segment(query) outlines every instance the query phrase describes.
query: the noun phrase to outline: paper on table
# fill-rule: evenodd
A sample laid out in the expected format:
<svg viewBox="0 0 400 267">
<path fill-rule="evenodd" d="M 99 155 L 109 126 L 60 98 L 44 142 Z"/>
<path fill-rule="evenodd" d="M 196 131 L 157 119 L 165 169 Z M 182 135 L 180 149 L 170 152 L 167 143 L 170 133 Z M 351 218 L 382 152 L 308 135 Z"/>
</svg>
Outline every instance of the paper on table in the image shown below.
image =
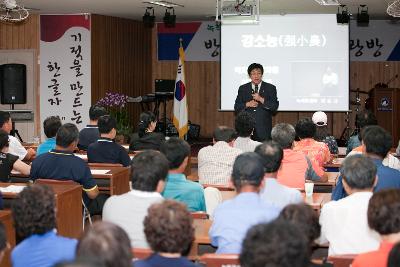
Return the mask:
<svg viewBox="0 0 400 267">
<path fill-rule="evenodd" d="M 85 154 L 73 154 L 76 156 L 83 159 L 87 159 L 87 155 Z"/>
<path fill-rule="evenodd" d="M 0 187 L 0 191 L 3 193 L 20 193 L 26 186 L 21 185 L 21 186 L 14 185 L 10 185 L 6 187 Z"/>
<path fill-rule="evenodd" d="M 109 172 L 111 170 L 103 169 L 91 169 L 91 173 L 94 175 L 99 174 L 105 174 Z"/>
</svg>

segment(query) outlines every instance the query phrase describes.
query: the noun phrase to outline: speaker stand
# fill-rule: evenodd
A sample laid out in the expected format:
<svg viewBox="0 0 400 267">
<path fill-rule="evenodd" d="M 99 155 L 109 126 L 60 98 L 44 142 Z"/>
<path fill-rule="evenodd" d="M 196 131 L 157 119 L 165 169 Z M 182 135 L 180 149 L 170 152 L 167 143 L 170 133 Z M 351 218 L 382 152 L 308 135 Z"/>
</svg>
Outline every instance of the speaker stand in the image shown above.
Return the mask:
<svg viewBox="0 0 400 267">
<path fill-rule="evenodd" d="M 10 131 L 10 135 L 15 136 L 13 137 L 17 136 L 21 143 L 23 143 L 23 140 L 19 133 L 19 132 L 16 128 L 15 123 L 12 119 L 12 130 Z M 12 110 L 16 109 L 14 108 L 14 104 L 9 105 L 11 106 L 11 110 Z"/>
</svg>

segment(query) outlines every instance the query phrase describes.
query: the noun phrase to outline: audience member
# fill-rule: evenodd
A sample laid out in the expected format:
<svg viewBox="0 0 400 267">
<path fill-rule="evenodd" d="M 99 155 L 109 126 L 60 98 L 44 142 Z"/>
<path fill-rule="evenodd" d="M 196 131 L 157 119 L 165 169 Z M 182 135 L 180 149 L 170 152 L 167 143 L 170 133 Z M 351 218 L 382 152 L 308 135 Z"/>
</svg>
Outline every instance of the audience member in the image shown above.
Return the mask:
<svg viewBox="0 0 400 267">
<path fill-rule="evenodd" d="M 400 242 L 400 189 L 387 189 L 376 193 L 370 198 L 368 209 L 368 224 L 371 229 L 379 233 L 382 241 L 378 250 L 358 255 L 355 259 L 352 264 L 353 267 L 366 267 L 370 266 L 379 267 L 386 267 L 388 258 L 390 251 L 397 242 Z"/>
<path fill-rule="evenodd" d="M 273 141 L 266 141 L 261 145 L 256 148 L 255 151 L 261 158 L 264 166 L 264 186 L 262 189 L 260 194 L 261 198 L 281 208 L 282 208 L 289 204 L 295 203 L 299 203 L 303 202 L 301 194 L 299 190 L 282 185 L 277 180 L 278 171 L 280 168 L 283 156 L 283 151 L 279 144 Z"/>
<path fill-rule="evenodd" d="M 18 156 L 8 153 L 9 145 L 9 137 L 8 133 L 1 129 L 0 130 L 0 182 L 10 182 L 10 174 L 13 169 L 25 175 L 29 175 L 31 167 L 25 163 L 20 160 Z"/>
<path fill-rule="evenodd" d="M 127 233 L 120 227 L 114 224 L 107 222 L 101 222 L 96 222 L 84 232 L 78 243 L 76 251 L 76 257 L 86 259 L 96 259 L 106 267 L 132 267 L 132 260 L 133 258 L 131 244 Z"/>
<path fill-rule="evenodd" d="M 295 127 L 296 135 L 299 137 L 300 141 L 296 142 L 293 148 L 293 150 L 302 152 L 309 157 L 310 160 L 318 164 L 318 165 L 323 171 L 323 165 L 331 160 L 331 155 L 328 147 L 325 143 L 316 141 L 314 138 L 316 131 L 316 126 L 311 119 L 307 118 L 303 118 L 298 121 Z"/>
<path fill-rule="evenodd" d="M 24 189 L 14 201 L 12 207 L 12 213 L 15 229 L 18 236 L 23 239 L 13 250 L 11 254 L 11 259 L 13 267 L 50 267 L 59 261 L 72 260 L 75 258 L 76 240 L 56 235 L 56 220 L 55 194 L 51 188 L 45 185 L 30 185 Z"/>
<path fill-rule="evenodd" d="M 235 123 L 235 129 L 238 135 L 238 136 L 234 142 L 234 147 L 239 149 L 243 151 L 244 152 L 253 152 L 257 146 L 261 144 L 260 142 L 252 140 L 251 137 L 253 133 L 255 125 L 255 118 L 247 111 L 242 111 L 236 116 Z"/>
<path fill-rule="evenodd" d="M 59 116 L 51 116 L 49 117 L 48 117 L 44 120 L 43 125 L 44 132 L 47 138 L 46 141 L 39 145 L 37 149 L 37 155 L 41 154 L 46 153 L 55 148 L 56 144 L 56 142 L 55 137 L 58 130 L 61 126 L 62 124 L 60 119 Z"/>
<path fill-rule="evenodd" d="M 400 242 L 399 242 L 392 248 L 389 254 L 387 267 L 396 267 L 400 266 Z"/>
<path fill-rule="evenodd" d="M 156 117 L 151 111 L 147 111 L 140 114 L 138 127 L 138 131 L 137 135 L 134 135 L 130 144 L 129 151 L 138 151 L 148 149 L 160 150 L 160 146 L 165 140 L 165 136 L 161 133 L 155 132 L 157 121 Z"/>
<path fill-rule="evenodd" d="M 279 123 L 272 129 L 271 134 L 272 140 L 278 143 L 283 148 L 283 157 L 280 168 L 278 171 L 278 182 L 289 187 L 295 188 L 304 189 L 305 180 L 307 179 L 315 181 L 327 181 L 327 176 L 324 171 L 316 162 L 312 162 L 306 155 L 299 151 L 295 151 L 292 149 L 296 134 L 293 126 L 287 123 Z"/>
<path fill-rule="evenodd" d="M 7 241 L 6 230 L 4 225 L 1 221 L 0 224 L 0 263 L 1 263 L 4 257 L 5 253 L 9 246 L 8 242 Z"/>
<path fill-rule="evenodd" d="M 95 259 L 78 259 L 72 262 L 61 262 L 53 266 L 56 267 L 107 267 L 103 264 L 101 264 L 99 260 Z"/>
<path fill-rule="evenodd" d="M 4 130 L 9 136 L 9 153 L 18 156 L 20 160 L 31 160 L 36 155 L 36 151 L 31 148 L 27 149 L 24 148 L 17 138 L 11 135 L 10 134 L 12 130 L 12 120 L 9 112 L 1 111 L 0 112 L 0 128 Z"/>
<path fill-rule="evenodd" d="M 38 156 L 32 163 L 31 173 L 30 176 L 32 180 L 41 179 L 49 179 L 72 180 L 82 185 L 84 193 L 83 195 L 83 199 L 92 216 L 93 215 L 101 215 L 102 209 L 105 199 L 105 195 L 100 194 L 96 183 L 86 162 L 82 159 L 74 155 L 73 152 L 76 148 L 79 132 L 76 126 L 71 123 L 66 123 L 59 128 L 56 137 L 56 148 L 47 153 Z"/>
<path fill-rule="evenodd" d="M 187 254 L 194 238 L 194 229 L 192 225 L 192 217 L 184 205 L 178 202 L 170 200 L 165 200 L 164 202 L 151 205 L 144 220 L 144 229 L 147 240 L 151 248 L 155 253 L 146 259 L 142 260 L 136 261 L 134 265 L 136 267 L 156 267 L 163 266 L 186 267 L 192 267 L 197 266 L 182 255 Z"/>
<path fill-rule="evenodd" d="M 386 157 L 383 159 L 382 164 L 385 166 L 395 169 L 400 170 L 400 160 L 394 156 L 390 153 L 387 153 Z M 357 154 L 362 154 L 363 152 L 363 146 L 361 145 L 352 150 L 351 152 L 347 154 L 347 156 Z M 365 126 L 358 135 L 359 138 L 362 143 L 363 136 L 366 131 L 370 128 L 369 126 Z"/>
<path fill-rule="evenodd" d="M 243 247 L 240 256 L 240 263 L 242 267 L 252 267 L 269 266 L 273 267 L 277 266 L 282 267 L 305 267 L 309 265 L 309 249 L 306 237 L 297 226 L 289 222 L 282 220 L 276 220 L 267 224 L 259 224 L 252 227 L 247 233 L 243 243 Z"/>
<path fill-rule="evenodd" d="M 376 178 L 377 168 L 370 158 L 360 155 L 354 155 L 345 159 L 342 165 L 341 170 L 343 178 L 343 184 L 348 196 L 340 200 L 328 202 L 322 207 L 320 216 L 321 232 L 320 243 L 325 243 L 329 241 L 329 255 L 350 254 L 358 254 L 377 249 L 379 245 L 379 235 L 368 228 L 367 215 L 368 203 L 372 195 L 373 188 L 376 184 Z"/>
<path fill-rule="evenodd" d="M 204 193 L 204 189 L 200 184 L 187 180 L 184 171 L 189 161 L 190 147 L 186 141 L 178 138 L 171 138 L 162 144 L 161 143 L 160 151 L 167 157 L 169 164 L 169 171 L 165 188 L 162 194 L 165 198 L 179 201 L 187 205 L 187 206 L 190 211 L 206 211 Z"/>
<path fill-rule="evenodd" d="M 130 165 L 131 160 L 125 148 L 118 144 L 113 141 L 116 135 L 116 131 L 117 123 L 115 119 L 109 115 L 102 115 L 98 120 L 98 130 L 100 134 L 100 138 L 95 142 L 89 145 L 87 151 L 88 163 L 117 163 L 121 164 L 126 167 Z"/>
<path fill-rule="evenodd" d="M 103 209 L 103 220 L 117 224 L 127 232 L 133 247 L 138 248 L 148 248 L 143 229 L 143 220 L 147 213 L 148 207 L 155 203 L 161 202 L 163 198 L 160 193 L 163 191 L 168 171 L 168 162 L 164 155 L 154 150 L 148 150 L 140 153 L 132 159 L 131 170 L 132 191 L 124 194 L 111 196 L 106 202 Z"/>
<path fill-rule="evenodd" d="M 371 111 L 367 110 L 362 110 L 356 114 L 356 127 L 359 131 L 358 130 L 358 135 L 354 135 L 349 138 L 347 147 L 346 154 L 350 153 L 353 149 L 361 145 L 361 139 L 359 135 L 362 129 L 366 126 L 373 125 L 377 125 L 377 120 L 375 116 Z"/>
<path fill-rule="evenodd" d="M 88 146 L 92 143 L 98 140 L 100 134 L 99 133 L 97 124 L 100 117 L 107 114 L 107 112 L 105 108 L 101 106 L 97 105 L 94 105 L 90 107 L 89 112 L 89 117 L 90 121 L 88 125 L 79 132 L 79 141 L 78 145 L 77 145 L 80 150 L 87 150 Z"/>
<path fill-rule="evenodd" d="M 217 207 L 214 212 L 214 219 L 211 227 L 209 233 L 212 245 L 218 247 L 216 253 L 239 253 L 241 249 L 241 244 L 248 229 L 252 226 L 259 223 L 271 221 L 278 216 L 280 209 L 262 200 L 259 193 L 264 184 L 263 180 L 264 170 L 262 160 L 260 156 L 253 152 L 247 152 L 238 156 L 234 163 L 232 174 L 232 181 L 238 193 L 236 197 L 230 200 L 226 200 Z"/>
<path fill-rule="evenodd" d="M 336 140 L 334 136 L 333 136 L 328 133 L 327 120 L 327 116 L 325 112 L 320 111 L 313 113 L 312 120 L 313 122 L 316 126 L 316 132 L 314 138 L 317 141 L 325 143 L 328 147 L 331 154 L 338 154 L 338 145 Z"/>
<path fill-rule="evenodd" d="M 225 126 L 220 126 L 215 129 L 213 139 L 213 145 L 205 147 L 199 150 L 198 155 L 198 169 L 199 181 L 201 184 L 222 185 L 228 185 L 232 171 L 232 167 L 236 157 L 243 151 L 234 147 L 234 142 L 236 138 L 236 131 Z"/>
<path fill-rule="evenodd" d="M 393 169 L 383 165 L 382 161 L 387 155 L 391 148 L 392 144 L 392 136 L 385 130 L 379 126 L 368 126 L 363 129 L 362 133 L 363 141 L 363 154 L 370 158 L 377 169 L 378 180 L 374 191 L 378 191 L 387 188 L 400 188 L 400 171 Z M 342 176 L 343 175 L 339 176 L 337 184 L 332 193 L 332 199 L 337 200 L 342 198 L 346 196 L 342 181 Z"/>
</svg>

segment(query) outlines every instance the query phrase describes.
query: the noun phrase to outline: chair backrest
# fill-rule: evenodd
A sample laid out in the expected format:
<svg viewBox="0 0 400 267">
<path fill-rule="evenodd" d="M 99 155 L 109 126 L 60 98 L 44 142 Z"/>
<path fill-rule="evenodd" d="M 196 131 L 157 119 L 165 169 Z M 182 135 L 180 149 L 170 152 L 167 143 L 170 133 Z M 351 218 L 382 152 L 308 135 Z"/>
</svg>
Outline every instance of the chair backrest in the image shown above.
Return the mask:
<svg viewBox="0 0 400 267">
<path fill-rule="evenodd" d="M 218 185 L 206 184 L 202 184 L 202 185 L 204 188 L 211 187 L 217 188 L 218 190 L 223 191 L 235 191 L 235 188 L 231 186 L 227 185 Z"/>
<path fill-rule="evenodd" d="M 342 254 L 344 255 L 339 255 L 329 256 L 328 258 L 328 262 L 332 263 L 334 267 L 349 267 L 357 255 L 355 254 Z"/>
<path fill-rule="evenodd" d="M 139 260 L 144 259 L 150 256 L 154 252 L 150 249 L 144 248 L 133 248 L 132 251 L 133 255 L 133 259 L 135 260 Z"/>
<path fill-rule="evenodd" d="M 195 212 L 191 212 L 192 218 L 195 219 L 209 219 L 209 215 L 205 212 L 203 211 L 199 211 Z"/>
<path fill-rule="evenodd" d="M 200 262 L 204 263 L 206 267 L 220 267 L 224 266 L 228 267 L 240 267 L 239 259 L 239 255 L 237 254 L 222 254 L 206 253 L 200 257 Z"/>
<path fill-rule="evenodd" d="M 40 184 L 62 184 L 77 185 L 78 183 L 72 180 L 50 179 L 44 178 L 40 178 L 35 180 L 35 183 Z"/>
<path fill-rule="evenodd" d="M 88 163 L 88 166 L 91 167 L 123 167 L 123 165 L 119 163 Z"/>
</svg>

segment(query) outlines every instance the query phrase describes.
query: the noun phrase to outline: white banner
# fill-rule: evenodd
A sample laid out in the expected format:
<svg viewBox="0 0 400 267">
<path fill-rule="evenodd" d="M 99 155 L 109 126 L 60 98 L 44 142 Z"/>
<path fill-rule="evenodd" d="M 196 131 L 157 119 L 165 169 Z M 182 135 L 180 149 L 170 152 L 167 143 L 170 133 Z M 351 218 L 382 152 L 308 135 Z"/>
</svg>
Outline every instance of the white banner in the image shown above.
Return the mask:
<svg viewBox="0 0 400 267">
<path fill-rule="evenodd" d="M 41 15 L 41 22 L 40 61 L 40 117 L 42 122 L 49 116 L 59 115 L 63 123 L 71 122 L 77 125 L 79 129 L 83 128 L 89 122 L 88 113 L 91 103 L 91 47 L 90 24 L 90 16 L 80 15 Z M 47 25 L 55 22 L 57 20 L 57 27 L 53 25 Z"/>
</svg>

